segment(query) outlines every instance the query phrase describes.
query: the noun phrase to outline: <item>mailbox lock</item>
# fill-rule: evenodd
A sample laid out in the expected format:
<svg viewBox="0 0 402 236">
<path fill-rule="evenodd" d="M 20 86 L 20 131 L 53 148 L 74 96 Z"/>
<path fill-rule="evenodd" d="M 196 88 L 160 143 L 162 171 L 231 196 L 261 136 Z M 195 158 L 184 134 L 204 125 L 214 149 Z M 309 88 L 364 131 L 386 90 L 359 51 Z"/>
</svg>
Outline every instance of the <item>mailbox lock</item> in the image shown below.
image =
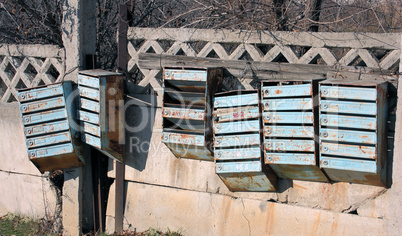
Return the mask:
<svg viewBox="0 0 402 236">
<path fill-rule="evenodd" d="M 217 157 L 221 157 L 221 153 L 219 152 L 215 155 L 217 155 Z"/>
<path fill-rule="evenodd" d="M 25 97 L 24 93 L 23 95 L 22 93 L 20 96 L 21 99 L 24 99 Z"/>
<path fill-rule="evenodd" d="M 269 129 L 267 129 L 267 133 L 270 134 L 271 134 L 271 130 Z"/>
<path fill-rule="evenodd" d="M 219 122 L 219 117 L 217 116 L 215 116 L 214 119 L 215 122 Z"/>
<path fill-rule="evenodd" d="M 26 106 L 22 106 L 22 110 L 25 111 L 27 110 L 27 107 Z"/>
<path fill-rule="evenodd" d="M 164 138 L 165 141 L 167 141 L 169 137 L 167 136 L 169 135 L 165 135 Z"/>
<path fill-rule="evenodd" d="M 270 120 L 270 116 L 269 115 L 265 117 L 267 118 L 265 119 Z"/>
<path fill-rule="evenodd" d="M 325 152 L 328 151 L 328 147 L 324 147 L 323 149 Z"/>
<path fill-rule="evenodd" d="M 33 141 L 32 140 L 28 140 L 28 144 L 29 146 L 33 145 Z"/>
<path fill-rule="evenodd" d="M 272 157 L 270 157 L 266 158 L 270 161 L 272 161 Z"/>
<path fill-rule="evenodd" d="M 166 109 L 164 112 L 165 115 L 168 115 L 169 113 L 168 109 L 167 111 Z"/>
<path fill-rule="evenodd" d="M 323 132 L 323 136 L 324 138 L 328 137 L 328 132 Z"/>
<path fill-rule="evenodd" d="M 27 124 L 29 122 L 29 118 L 27 117 L 25 117 L 24 120 Z"/>
<path fill-rule="evenodd" d="M 26 129 L 26 133 L 29 134 L 31 134 L 32 130 L 31 132 L 31 129 Z"/>
<path fill-rule="evenodd" d="M 328 123 L 328 118 L 323 118 L 323 123 Z"/>
<path fill-rule="evenodd" d="M 269 94 L 269 90 L 267 90 L 269 89 L 265 90 L 265 94 Z"/>
<path fill-rule="evenodd" d="M 33 157 L 36 155 L 35 152 L 30 152 L 30 156 Z"/>
<path fill-rule="evenodd" d="M 326 95 L 328 94 L 328 90 L 323 90 L 323 94 Z"/>
<path fill-rule="evenodd" d="M 329 164 L 327 160 L 324 160 L 323 163 L 323 165 L 328 165 Z"/>
<path fill-rule="evenodd" d="M 218 170 L 222 170 L 222 167 L 220 166 L 219 165 Z"/>
<path fill-rule="evenodd" d="M 323 107 L 324 109 L 328 109 L 328 104 L 324 104 Z"/>
<path fill-rule="evenodd" d="M 269 107 L 269 103 L 265 103 L 264 105 L 267 109 Z"/>
<path fill-rule="evenodd" d="M 167 71 L 165 74 L 166 77 L 169 77 L 170 75 L 169 71 L 168 73 Z"/>
<path fill-rule="evenodd" d="M 270 147 L 271 147 L 271 143 L 267 143 L 267 146 Z"/>
<path fill-rule="evenodd" d="M 218 138 L 217 140 L 215 140 L 216 145 L 219 145 L 220 141 Z"/>
</svg>

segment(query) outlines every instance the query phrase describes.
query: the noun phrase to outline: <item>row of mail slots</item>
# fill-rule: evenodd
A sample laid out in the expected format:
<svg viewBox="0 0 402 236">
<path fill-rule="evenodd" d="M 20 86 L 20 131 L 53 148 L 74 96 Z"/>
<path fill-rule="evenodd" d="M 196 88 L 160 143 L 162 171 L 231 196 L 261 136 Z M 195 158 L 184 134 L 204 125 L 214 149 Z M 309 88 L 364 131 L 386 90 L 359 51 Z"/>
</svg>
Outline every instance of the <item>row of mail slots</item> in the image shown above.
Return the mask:
<svg viewBox="0 0 402 236">
<path fill-rule="evenodd" d="M 122 148 L 121 143 L 124 133 L 119 126 L 123 123 L 123 110 L 119 103 L 123 100 L 123 76 L 119 74 L 100 70 L 80 71 L 78 78 L 78 87 L 73 81 L 66 81 L 50 85 L 20 90 L 18 92 L 20 108 L 29 158 L 41 172 L 80 166 L 84 164 L 83 149 L 83 143 L 91 145 L 110 157 L 122 161 Z"/>
<path fill-rule="evenodd" d="M 317 79 L 305 80 L 278 80 L 262 81 L 260 90 L 245 90 L 222 92 L 223 72 L 221 68 L 163 68 L 163 124 L 162 141 L 178 157 L 215 162 L 215 171 L 231 191 L 275 191 L 278 178 L 326 182 L 330 180 L 382 186 L 387 186 L 387 136 L 386 132 L 387 114 L 387 81 L 354 81 Z M 75 167 L 84 164 L 83 143 L 93 146 L 111 158 L 122 161 L 124 133 L 123 75 L 101 70 L 79 71 L 78 85 L 70 81 L 46 86 L 20 90 L 18 94 L 29 159 L 42 171 Z"/>
<path fill-rule="evenodd" d="M 165 68 L 163 72 L 164 77 L 163 110 L 163 125 L 162 142 L 166 144 L 177 157 L 214 161 L 216 173 L 231 191 L 275 191 L 278 178 L 325 182 L 338 181 L 381 186 L 387 186 L 387 136 L 386 132 L 387 116 L 387 81 L 354 81 L 315 79 L 305 80 L 278 80 L 262 81 L 260 90 L 244 90 L 221 92 L 222 82 L 222 69 Z"/>
</svg>

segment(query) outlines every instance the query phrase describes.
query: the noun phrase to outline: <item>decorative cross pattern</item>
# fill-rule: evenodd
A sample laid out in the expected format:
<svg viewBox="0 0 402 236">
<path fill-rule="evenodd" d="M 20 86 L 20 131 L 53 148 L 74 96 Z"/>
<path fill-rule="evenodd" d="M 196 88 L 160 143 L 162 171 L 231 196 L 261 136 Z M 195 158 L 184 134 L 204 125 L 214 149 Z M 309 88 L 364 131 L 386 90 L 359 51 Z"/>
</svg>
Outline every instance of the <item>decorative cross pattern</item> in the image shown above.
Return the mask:
<svg viewBox="0 0 402 236">
<path fill-rule="evenodd" d="M 5 102 L 12 102 L 18 100 L 17 89 L 29 88 L 37 86 L 50 84 L 61 81 L 64 75 L 64 50 L 52 45 L 0 45 L 0 101 Z"/>
<path fill-rule="evenodd" d="M 264 34 L 260 32 L 253 32 L 246 34 L 241 32 L 221 30 L 217 31 L 201 29 L 170 29 L 130 28 L 128 36 L 128 51 L 130 58 L 128 64 L 128 73 L 139 69 L 144 77 L 138 84 L 145 87 L 149 85 L 156 90 L 160 90 L 161 86 L 158 81 L 159 70 L 150 70 L 139 68 L 138 59 L 140 53 L 152 53 L 170 55 L 183 55 L 202 58 L 213 57 L 228 60 L 249 60 L 263 62 L 277 62 L 301 64 L 324 64 L 330 66 L 359 66 L 385 70 L 397 71 L 400 57 L 400 34 L 369 34 L 343 33 L 271 32 Z M 238 78 L 244 88 L 248 89 L 252 88 L 251 79 Z M 197 49 L 191 46 L 198 42 L 202 42 L 205 44 Z M 142 41 L 141 45 L 135 46 L 137 41 Z M 225 46 L 229 45 L 233 50 L 228 50 Z M 230 69 L 227 70 L 233 74 Z"/>
</svg>

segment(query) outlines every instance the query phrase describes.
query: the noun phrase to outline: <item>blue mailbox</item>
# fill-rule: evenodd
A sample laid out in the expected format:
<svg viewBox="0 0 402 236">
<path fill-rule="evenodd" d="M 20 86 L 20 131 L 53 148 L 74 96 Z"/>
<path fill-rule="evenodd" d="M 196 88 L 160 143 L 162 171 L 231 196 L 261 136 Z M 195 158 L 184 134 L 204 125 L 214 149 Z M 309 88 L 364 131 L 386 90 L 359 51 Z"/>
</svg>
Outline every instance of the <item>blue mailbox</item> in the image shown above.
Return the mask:
<svg viewBox="0 0 402 236">
<path fill-rule="evenodd" d="M 49 85 L 32 88 L 24 89 L 18 91 L 19 103 L 26 140 L 28 155 L 30 159 L 41 172 L 76 167 L 83 165 L 84 161 L 82 154 L 82 144 L 80 141 L 79 126 L 75 119 L 76 109 L 73 91 L 75 87 L 74 83 L 70 81 Z"/>
<path fill-rule="evenodd" d="M 124 124 L 124 77 L 119 73 L 111 72 L 99 69 L 91 70 L 80 71 L 78 75 L 78 87 L 80 96 L 78 118 L 80 120 L 82 133 L 81 137 L 82 141 L 96 148 L 106 155 L 123 163 Z"/>
<path fill-rule="evenodd" d="M 386 130 L 388 108 L 387 103 L 387 93 L 388 83 L 384 81 L 374 81 L 360 80 L 356 81 L 334 80 L 320 81 L 320 165 L 331 180 L 373 185 L 382 186 L 387 186 L 387 128 Z"/>
<path fill-rule="evenodd" d="M 202 160 L 213 161 L 212 148 L 212 110 L 211 105 L 213 93 L 221 88 L 223 72 L 222 68 L 164 68 L 163 73 L 163 111 L 162 109 L 163 124 L 162 141 L 177 157 Z"/>
<path fill-rule="evenodd" d="M 277 177 L 270 168 L 263 163 L 261 122 L 260 115 L 260 100 L 258 90 L 242 90 L 215 94 L 214 101 L 214 122 L 213 126 L 214 132 L 214 147 L 215 171 L 231 191 L 275 191 L 276 187 Z"/>
<path fill-rule="evenodd" d="M 262 82 L 263 110 L 265 163 L 270 165 L 277 175 L 282 178 L 313 181 L 328 182 L 327 178 L 319 166 L 318 131 L 319 127 L 318 122 L 318 82 L 323 79 L 299 80 L 283 80 Z"/>
</svg>

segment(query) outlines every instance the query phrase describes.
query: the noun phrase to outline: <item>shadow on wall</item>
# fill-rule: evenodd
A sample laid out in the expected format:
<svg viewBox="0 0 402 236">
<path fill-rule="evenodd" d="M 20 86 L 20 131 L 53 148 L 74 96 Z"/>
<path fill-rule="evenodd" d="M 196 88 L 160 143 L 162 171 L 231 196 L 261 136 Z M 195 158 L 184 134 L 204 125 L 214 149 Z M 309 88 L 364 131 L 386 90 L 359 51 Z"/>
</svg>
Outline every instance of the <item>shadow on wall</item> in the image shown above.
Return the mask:
<svg viewBox="0 0 402 236">
<path fill-rule="evenodd" d="M 387 135 L 387 139 L 388 143 L 387 152 L 388 163 L 387 170 L 388 186 L 386 187 L 390 188 L 391 187 L 393 183 L 392 179 L 394 152 L 395 129 L 396 118 L 397 100 L 397 88 L 395 84 L 389 82 L 388 87 L 388 114 Z"/>
<path fill-rule="evenodd" d="M 125 164 L 139 171 L 143 171 L 146 167 L 148 153 L 151 147 L 151 140 L 153 128 L 155 124 L 155 116 L 158 111 L 157 106 L 157 94 L 151 89 L 142 88 L 142 90 L 149 90 L 149 94 L 138 94 L 134 92 L 139 90 L 138 86 L 131 84 L 127 84 L 128 95 L 125 104 L 126 104 L 125 115 L 126 130 L 125 139 L 125 159 L 126 157 Z"/>
</svg>

